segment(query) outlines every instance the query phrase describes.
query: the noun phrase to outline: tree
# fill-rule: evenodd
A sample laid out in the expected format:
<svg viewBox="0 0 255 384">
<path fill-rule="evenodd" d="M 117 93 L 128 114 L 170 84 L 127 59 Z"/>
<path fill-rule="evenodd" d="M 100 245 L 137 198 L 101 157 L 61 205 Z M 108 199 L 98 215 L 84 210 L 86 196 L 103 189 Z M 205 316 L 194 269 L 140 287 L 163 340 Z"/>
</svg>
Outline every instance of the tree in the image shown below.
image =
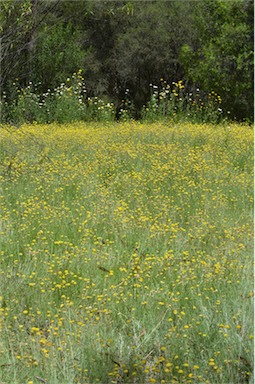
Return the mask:
<svg viewBox="0 0 255 384">
<path fill-rule="evenodd" d="M 114 49 L 114 56 L 117 58 L 116 63 L 116 70 L 122 86 L 130 88 L 133 98 L 138 109 L 149 99 L 149 83 L 158 84 L 162 77 L 170 82 L 178 80 L 182 78 L 184 74 L 178 59 L 180 47 L 187 40 L 192 39 L 193 34 L 190 16 L 190 2 L 182 3 L 178 1 L 164 2 L 151 1 L 146 3 L 146 8 L 142 2 L 135 3 L 134 14 L 132 21 L 123 34 L 119 36 Z"/>
<path fill-rule="evenodd" d="M 127 87 L 130 91 L 130 96 L 138 111 L 149 98 L 149 86 L 150 82 L 157 84 L 162 76 L 171 81 L 178 80 L 183 76 L 183 71 L 178 61 L 179 51 L 182 44 L 193 39 L 194 31 L 190 15 L 192 6 L 191 2 L 167 1 L 147 1 L 145 7 L 143 2 L 129 1 L 108 2 L 96 1 L 89 4 L 85 18 L 86 39 L 83 48 L 89 52 L 85 59 L 86 77 L 89 91 L 102 95 L 107 95 L 121 103 Z"/>
<path fill-rule="evenodd" d="M 181 50 L 180 61 L 185 68 L 186 76 L 205 90 L 213 90 L 221 95 L 223 108 L 229 111 L 233 118 L 242 119 L 248 117 L 252 118 L 253 114 L 253 59 L 254 55 L 253 48 L 253 1 L 234 1 L 228 2 L 220 0 L 214 1 L 206 0 L 197 4 L 195 19 L 197 27 L 200 32 L 200 45 L 196 51 L 192 46 L 184 45 Z"/>
<path fill-rule="evenodd" d="M 74 72 L 81 68 L 85 74 L 85 80 L 89 95 L 109 98 L 119 106 L 126 93 L 126 89 L 130 89 L 129 96 L 135 105 L 137 117 L 143 104 L 147 102 L 150 96 L 150 83 L 157 85 L 162 77 L 171 84 L 182 79 L 185 83 L 201 88 L 205 91 L 215 90 L 222 97 L 224 109 L 231 111 L 231 116 L 240 119 L 253 116 L 253 0 L 234 0 L 229 2 L 221 0 L 185 1 L 142 1 L 129 0 L 107 1 L 14 0 L 3 0 L 0 4 L 1 72 L 1 92 L 6 91 L 10 100 L 16 96 L 11 93 L 11 85 L 17 77 L 21 87 L 27 86 L 28 82 L 41 83 L 40 92 L 57 86 Z"/>
<path fill-rule="evenodd" d="M 0 23 L 1 55 L 0 54 L 1 74 L 1 80 L 0 84 L 1 90 L 8 88 L 8 83 L 12 82 L 15 78 L 19 78 L 21 85 L 25 85 L 31 78 L 34 67 L 34 51 L 36 44 L 37 33 L 49 13 L 53 11 L 59 0 L 52 2 L 33 0 L 23 0 L 11 2 L 7 0 L 3 0 L 0 5 L 1 14 Z"/>
<path fill-rule="evenodd" d="M 36 45 L 33 52 L 33 62 L 34 68 L 30 78 L 34 83 L 40 83 L 41 87 L 41 91 L 45 91 L 49 88 L 57 87 L 61 83 L 65 82 L 68 77 L 74 72 L 83 67 L 85 54 L 81 47 L 80 36 L 80 32 L 75 28 L 71 22 L 67 23 L 63 22 L 59 23 L 45 24 L 42 29 L 38 32 L 37 37 Z"/>
</svg>

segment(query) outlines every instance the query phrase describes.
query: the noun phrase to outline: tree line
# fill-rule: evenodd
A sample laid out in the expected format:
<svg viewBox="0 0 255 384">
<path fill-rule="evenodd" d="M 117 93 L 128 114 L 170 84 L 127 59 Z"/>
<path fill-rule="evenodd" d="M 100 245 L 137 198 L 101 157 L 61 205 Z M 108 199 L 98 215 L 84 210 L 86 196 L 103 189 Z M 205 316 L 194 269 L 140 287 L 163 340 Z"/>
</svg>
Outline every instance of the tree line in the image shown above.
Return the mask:
<svg viewBox="0 0 255 384">
<path fill-rule="evenodd" d="M 139 1 L 129 0 L 108 1 L 96 0 L 92 1 L 30 0 L 2 0 L 0 16 L 1 50 L 0 60 L 1 66 L 0 94 L 5 96 L 8 103 L 14 102 L 17 95 L 13 87 L 14 82 L 22 89 L 31 83 L 35 84 L 39 93 L 56 88 L 75 72 L 82 70 L 85 80 L 88 97 L 99 97 L 112 101 L 118 110 L 127 96 L 134 105 L 134 117 L 139 117 L 143 106 L 151 97 L 151 84 L 157 86 L 163 79 L 170 84 L 182 80 L 186 90 L 191 92 L 198 88 L 206 92 L 214 91 L 221 96 L 223 110 L 228 112 L 230 117 L 238 120 L 253 119 L 253 79 L 254 5 L 252 0 L 154 1 Z"/>
</svg>

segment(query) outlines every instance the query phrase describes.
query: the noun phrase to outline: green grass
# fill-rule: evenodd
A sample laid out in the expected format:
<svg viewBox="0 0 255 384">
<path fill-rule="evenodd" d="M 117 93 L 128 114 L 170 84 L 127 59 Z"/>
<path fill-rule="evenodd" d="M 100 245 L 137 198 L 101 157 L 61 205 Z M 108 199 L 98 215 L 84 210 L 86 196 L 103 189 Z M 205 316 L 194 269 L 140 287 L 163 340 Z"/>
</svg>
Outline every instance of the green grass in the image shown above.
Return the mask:
<svg viewBox="0 0 255 384">
<path fill-rule="evenodd" d="M 142 124 L 129 122 L 119 124 L 25 125 L 18 129 L 10 127 L 1 127 L 1 219 L 0 322 L 1 326 L 0 357 L 0 382 L 9 384 L 38 383 L 60 384 L 109 383 L 253 383 L 253 139 L 251 127 L 238 125 Z"/>
</svg>

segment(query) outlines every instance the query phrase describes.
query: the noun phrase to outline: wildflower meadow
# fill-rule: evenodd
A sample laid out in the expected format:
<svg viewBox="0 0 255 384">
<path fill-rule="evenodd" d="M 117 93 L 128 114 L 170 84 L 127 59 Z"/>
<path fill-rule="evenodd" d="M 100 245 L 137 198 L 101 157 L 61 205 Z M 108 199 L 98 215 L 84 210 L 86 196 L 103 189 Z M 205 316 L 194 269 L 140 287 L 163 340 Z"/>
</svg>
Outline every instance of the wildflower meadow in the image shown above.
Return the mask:
<svg viewBox="0 0 255 384">
<path fill-rule="evenodd" d="M 1 126 L 0 155 L 1 200 L 0 309 L 0 383 L 7 384 L 127 384 L 168 383 L 244 384 L 253 382 L 253 134 L 251 126 L 225 122 L 217 125 L 171 121 L 147 122 L 130 121 L 76 122 L 68 124 L 24 124 L 18 127 L 7 125 Z M 172 102 L 164 87 L 166 104 L 159 104 L 164 108 Z"/>
</svg>

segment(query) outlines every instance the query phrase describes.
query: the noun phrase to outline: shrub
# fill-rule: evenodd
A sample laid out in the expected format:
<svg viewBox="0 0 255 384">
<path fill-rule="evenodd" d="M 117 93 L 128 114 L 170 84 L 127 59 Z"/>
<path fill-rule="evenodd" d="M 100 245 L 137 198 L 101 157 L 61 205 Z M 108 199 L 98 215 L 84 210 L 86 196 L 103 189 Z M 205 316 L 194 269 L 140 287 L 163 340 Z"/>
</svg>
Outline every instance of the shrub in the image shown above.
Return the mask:
<svg viewBox="0 0 255 384">
<path fill-rule="evenodd" d="M 172 87 L 165 81 L 161 78 L 159 87 L 155 85 L 150 84 L 151 90 L 151 97 L 146 106 L 144 106 L 142 113 L 142 119 L 149 121 L 153 121 L 161 119 L 170 118 L 174 120 L 185 120 L 195 122 L 208 122 L 217 123 L 223 120 L 223 111 L 221 107 L 221 98 L 213 91 L 209 93 L 201 92 L 197 87 L 195 91 L 188 91 L 187 87 L 185 87 L 182 80 L 172 83 Z"/>
<path fill-rule="evenodd" d="M 44 123 L 56 122 L 61 123 L 68 123 L 76 121 L 106 121 L 113 120 L 115 116 L 115 111 L 114 104 L 95 97 L 91 98 L 87 97 L 87 93 L 85 83 L 80 70 L 78 73 L 74 73 L 71 78 L 68 78 L 65 83 L 62 83 L 53 90 L 49 89 L 41 95 L 37 93 L 37 86 L 30 82 L 28 86 L 20 89 L 16 83 L 13 83 L 13 88 L 15 89 L 16 99 L 9 104 L 4 99 L 1 103 L 2 117 L 2 121 L 12 121 L 16 123 L 33 123 L 31 122 Z"/>
<path fill-rule="evenodd" d="M 100 122 L 117 120 L 126 121 L 132 119 L 135 115 L 135 109 L 127 89 L 125 93 L 125 97 L 121 102 L 118 108 L 109 100 L 96 97 L 88 97 L 84 78 L 80 70 L 65 81 L 53 90 L 49 89 L 45 93 L 41 94 L 37 91 L 38 87 L 31 82 L 24 88 L 20 88 L 14 81 L 12 92 L 14 96 L 11 103 L 6 102 L 6 96 L 4 95 L 0 105 L 2 121 L 5 122 L 13 121 L 15 123 L 48 123 L 53 122 L 64 123 L 68 123 L 76 121 L 96 121 Z M 173 82 L 171 86 L 161 78 L 159 86 L 150 84 L 151 90 L 151 97 L 147 105 L 143 107 L 141 115 L 143 120 L 151 122 L 164 119 L 171 119 L 175 121 L 188 121 L 197 123 L 206 122 L 217 123 L 222 122 L 226 115 L 221 108 L 221 97 L 213 91 L 209 93 L 202 92 L 198 88 L 191 90 L 184 86 L 183 81 Z"/>
</svg>

